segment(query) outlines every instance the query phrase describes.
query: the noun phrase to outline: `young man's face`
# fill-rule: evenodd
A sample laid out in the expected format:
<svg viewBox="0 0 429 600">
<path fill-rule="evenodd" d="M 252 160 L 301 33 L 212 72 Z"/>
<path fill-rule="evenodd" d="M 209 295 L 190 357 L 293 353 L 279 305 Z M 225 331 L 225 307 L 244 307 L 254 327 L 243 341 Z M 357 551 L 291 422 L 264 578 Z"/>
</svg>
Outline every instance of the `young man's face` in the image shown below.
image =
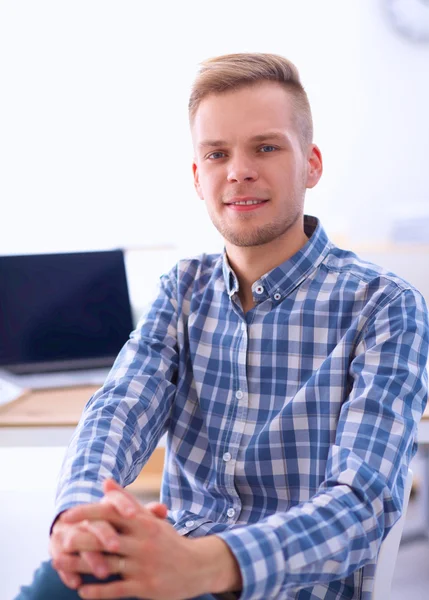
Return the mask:
<svg viewBox="0 0 429 600">
<path fill-rule="evenodd" d="M 192 127 L 192 133 L 195 155 L 193 167 L 195 184 L 198 194 L 206 203 L 209 214 L 215 226 L 228 243 L 238 246 L 255 246 L 268 243 L 284 235 L 294 226 L 303 224 L 298 222 L 302 216 L 305 191 L 307 187 L 314 187 L 321 176 L 322 168 L 320 153 L 317 147 L 312 144 L 304 151 L 300 143 L 299 132 L 293 118 L 293 106 L 289 92 L 276 82 L 264 82 L 255 86 L 250 86 L 234 91 L 210 95 L 203 99 L 198 108 Z"/>
</svg>

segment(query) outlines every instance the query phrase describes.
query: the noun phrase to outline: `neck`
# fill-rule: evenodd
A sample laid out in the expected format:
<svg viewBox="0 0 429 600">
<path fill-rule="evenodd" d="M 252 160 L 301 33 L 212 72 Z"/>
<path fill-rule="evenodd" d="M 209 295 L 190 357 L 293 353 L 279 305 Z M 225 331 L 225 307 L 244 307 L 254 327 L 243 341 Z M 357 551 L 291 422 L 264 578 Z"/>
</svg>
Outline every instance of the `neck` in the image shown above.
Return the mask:
<svg viewBox="0 0 429 600">
<path fill-rule="evenodd" d="M 251 309 L 254 305 L 253 297 L 251 289 L 252 284 L 265 274 L 289 259 L 307 243 L 308 239 L 304 232 L 302 219 L 300 220 L 283 235 L 266 244 L 258 246 L 249 246 L 245 247 L 233 245 L 225 241 L 225 244 L 228 260 L 238 279 L 239 283 L 239 296 L 245 312 Z"/>
</svg>

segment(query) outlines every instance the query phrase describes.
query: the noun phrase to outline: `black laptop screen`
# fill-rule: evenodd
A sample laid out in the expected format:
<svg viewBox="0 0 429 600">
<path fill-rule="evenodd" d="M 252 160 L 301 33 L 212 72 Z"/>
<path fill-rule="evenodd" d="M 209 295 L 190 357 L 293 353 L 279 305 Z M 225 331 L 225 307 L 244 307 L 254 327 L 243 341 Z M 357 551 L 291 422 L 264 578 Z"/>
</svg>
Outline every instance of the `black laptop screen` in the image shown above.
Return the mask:
<svg viewBox="0 0 429 600">
<path fill-rule="evenodd" d="M 128 338 L 133 326 L 123 252 L 120 250 L 72 253 L 11 256 L 0 256 L 0 366 L 25 365 L 63 361 L 91 363 L 91 359 L 99 366 L 111 363 Z"/>
</svg>

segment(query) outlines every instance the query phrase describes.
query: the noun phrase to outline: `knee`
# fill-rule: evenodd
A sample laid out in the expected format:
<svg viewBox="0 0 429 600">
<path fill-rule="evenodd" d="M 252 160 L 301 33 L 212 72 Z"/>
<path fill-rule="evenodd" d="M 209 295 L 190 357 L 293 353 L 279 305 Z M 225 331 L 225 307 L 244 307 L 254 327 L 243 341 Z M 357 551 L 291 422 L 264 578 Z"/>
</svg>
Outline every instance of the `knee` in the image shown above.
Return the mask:
<svg viewBox="0 0 429 600">
<path fill-rule="evenodd" d="M 61 580 L 57 572 L 53 567 L 51 561 L 46 561 L 40 566 L 35 573 L 32 583 L 28 586 L 23 586 L 15 600 L 72 600 L 79 599 L 77 592 L 67 587 Z"/>
</svg>

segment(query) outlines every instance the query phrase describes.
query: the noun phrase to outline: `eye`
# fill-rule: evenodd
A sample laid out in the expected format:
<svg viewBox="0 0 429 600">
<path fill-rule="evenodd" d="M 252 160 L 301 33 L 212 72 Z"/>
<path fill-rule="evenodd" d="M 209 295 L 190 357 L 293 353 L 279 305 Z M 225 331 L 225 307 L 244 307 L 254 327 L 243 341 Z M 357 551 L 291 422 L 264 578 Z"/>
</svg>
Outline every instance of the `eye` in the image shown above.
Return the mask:
<svg viewBox="0 0 429 600">
<path fill-rule="evenodd" d="M 224 157 L 226 155 L 222 152 L 220 151 L 216 151 L 211 153 L 205 158 L 209 159 L 213 159 L 216 160 Z"/>
<path fill-rule="evenodd" d="M 274 151 L 277 150 L 277 147 L 270 145 L 263 145 L 259 150 L 264 153 L 269 153 Z"/>
</svg>

